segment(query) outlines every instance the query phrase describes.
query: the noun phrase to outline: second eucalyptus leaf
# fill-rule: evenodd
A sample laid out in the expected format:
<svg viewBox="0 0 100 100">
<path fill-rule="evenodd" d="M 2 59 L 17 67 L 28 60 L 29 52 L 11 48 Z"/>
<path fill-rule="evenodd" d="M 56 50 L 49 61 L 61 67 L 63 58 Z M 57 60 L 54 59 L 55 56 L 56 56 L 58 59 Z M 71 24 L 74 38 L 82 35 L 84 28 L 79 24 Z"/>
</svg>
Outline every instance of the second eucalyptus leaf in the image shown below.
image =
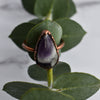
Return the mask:
<svg viewBox="0 0 100 100">
<path fill-rule="evenodd" d="M 41 18 L 46 17 L 49 15 L 51 15 L 52 19 L 55 19 L 53 20 L 60 18 L 68 17 L 68 18 L 72 16 L 76 11 L 75 5 L 74 4 L 72 0 L 36 0 L 34 11 L 37 16 Z"/>
<path fill-rule="evenodd" d="M 17 46 L 23 50 L 24 50 L 22 47 L 22 43 L 24 42 L 29 31 L 34 25 L 30 23 L 24 23 L 19 25 L 12 31 L 12 32 L 9 37 L 11 38 L 11 39 Z"/>
<path fill-rule="evenodd" d="M 34 14 L 34 8 L 36 0 L 22 0 L 23 8 L 24 6 L 25 10 L 32 14 Z"/>
<path fill-rule="evenodd" d="M 33 88 L 31 89 L 24 94 L 21 99 L 22 100 L 75 100 L 72 96 L 68 95 L 55 91 L 53 91 L 49 89 L 43 89 L 37 88 Z"/>
<path fill-rule="evenodd" d="M 47 81 L 47 71 L 36 64 L 35 65 L 31 65 L 28 70 L 28 73 L 30 77 L 36 80 L 43 81 Z M 62 74 L 71 72 L 70 66 L 66 63 L 64 62 L 60 62 L 53 68 L 54 80 L 58 77 L 58 76 Z"/>
<path fill-rule="evenodd" d="M 79 44 L 86 32 L 84 30 L 79 24 L 74 21 L 67 18 L 64 18 L 56 20 L 57 23 L 60 24 L 63 30 L 62 40 L 63 39 L 65 43 L 65 44 L 61 51 L 63 52 L 68 50 L 74 47 L 78 44 Z"/>
<path fill-rule="evenodd" d="M 9 36 L 14 43 L 21 49 L 24 50 L 22 46 L 22 43 L 25 41 L 28 34 L 28 33 L 32 27 L 33 27 L 37 24 L 43 21 L 39 19 L 34 19 L 32 20 L 27 23 L 23 23 L 19 25 L 16 27 L 15 28 Z"/>
<path fill-rule="evenodd" d="M 76 100 L 85 100 L 91 96 L 99 90 L 100 86 L 100 80 L 93 76 L 89 74 L 85 73 L 80 73 L 74 72 L 76 73 L 68 73 L 64 74 L 57 78 L 54 82 L 54 86 L 52 87 L 56 88 L 60 89 L 59 90 L 65 94 L 68 94 L 74 97 L 75 99 Z"/>
<path fill-rule="evenodd" d="M 3 88 L 3 90 L 12 96 L 18 99 L 20 99 L 23 94 L 27 91 L 32 88 L 47 88 L 47 87 L 40 85 L 32 83 L 24 82 L 20 82 L 16 81 L 14 82 L 10 82 L 6 84 L 5 85 Z"/>
</svg>

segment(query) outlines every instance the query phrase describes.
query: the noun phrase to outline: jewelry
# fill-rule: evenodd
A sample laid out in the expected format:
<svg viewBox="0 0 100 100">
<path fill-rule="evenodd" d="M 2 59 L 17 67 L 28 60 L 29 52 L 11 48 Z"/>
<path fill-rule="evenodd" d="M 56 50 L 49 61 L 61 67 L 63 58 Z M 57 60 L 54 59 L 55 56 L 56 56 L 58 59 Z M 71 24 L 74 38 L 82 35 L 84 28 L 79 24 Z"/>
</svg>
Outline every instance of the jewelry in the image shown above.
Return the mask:
<svg viewBox="0 0 100 100">
<path fill-rule="evenodd" d="M 57 64 L 57 63 L 59 59 L 59 49 L 63 48 L 64 46 L 64 42 L 65 41 L 61 40 L 60 45 L 57 46 L 53 37 L 49 31 L 47 30 L 43 30 L 41 35 L 40 36 L 38 40 L 35 48 L 32 48 L 28 46 L 27 45 L 26 41 L 24 41 L 24 43 L 22 45 L 23 48 L 29 52 L 34 52 L 34 59 L 39 66 L 40 64 L 40 67 L 42 67 L 46 69 L 48 69 L 52 67 Z"/>
</svg>

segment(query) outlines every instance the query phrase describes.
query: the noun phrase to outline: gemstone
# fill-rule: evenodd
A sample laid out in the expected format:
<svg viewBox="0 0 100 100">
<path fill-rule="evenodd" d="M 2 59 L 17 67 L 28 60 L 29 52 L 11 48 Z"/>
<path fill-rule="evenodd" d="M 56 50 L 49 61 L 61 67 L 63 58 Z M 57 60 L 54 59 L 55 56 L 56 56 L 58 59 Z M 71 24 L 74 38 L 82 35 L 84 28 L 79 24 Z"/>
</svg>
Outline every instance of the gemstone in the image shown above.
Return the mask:
<svg viewBox="0 0 100 100">
<path fill-rule="evenodd" d="M 36 60 L 37 64 L 38 64 L 42 67 L 48 69 L 54 66 L 57 62 L 59 57 L 57 51 L 53 40 L 51 34 L 45 34 L 42 36 L 41 37 L 38 43 L 37 48 Z"/>
</svg>

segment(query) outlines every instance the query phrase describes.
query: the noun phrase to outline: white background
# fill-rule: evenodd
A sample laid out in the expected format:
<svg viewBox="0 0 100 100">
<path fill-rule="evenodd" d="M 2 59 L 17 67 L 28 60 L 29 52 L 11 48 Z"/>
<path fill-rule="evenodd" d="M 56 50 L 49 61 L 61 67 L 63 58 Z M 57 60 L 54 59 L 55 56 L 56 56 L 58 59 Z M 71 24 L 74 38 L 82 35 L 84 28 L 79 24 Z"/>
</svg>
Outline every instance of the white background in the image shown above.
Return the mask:
<svg viewBox="0 0 100 100">
<path fill-rule="evenodd" d="M 31 79 L 29 77 L 27 74 L 27 70 L 28 66 L 34 63 L 28 56 L 27 53 L 24 52 L 17 47 L 8 37 L 13 29 L 14 29 L 14 27 L 21 23 L 29 20 L 34 18 L 33 16 L 29 14 L 23 9 L 21 4 L 21 0 L 0 0 L 0 100 L 16 100 L 16 99 L 10 96 L 2 90 L 3 85 L 8 82 L 11 81 L 19 81 L 38 82 Z M 83 27 L 87 32 L 87 33 L 79 45 L 65 53 L 63 53 L 60 59 L 62 61 L 64 61 L 70 64 L 71 67 L 73 72 L 84 72 L 89 73 L 94 75 L 98 78 L 100 79 L 100 0 L 74 0 L 77 7 L 77 14 L 72 17 L 72 19 L 73 19 L 83 26 Z M 98 91 L 95 95 L 88 99 L 89 100 L 100 100 L 100 91 Z"/>
</svg>

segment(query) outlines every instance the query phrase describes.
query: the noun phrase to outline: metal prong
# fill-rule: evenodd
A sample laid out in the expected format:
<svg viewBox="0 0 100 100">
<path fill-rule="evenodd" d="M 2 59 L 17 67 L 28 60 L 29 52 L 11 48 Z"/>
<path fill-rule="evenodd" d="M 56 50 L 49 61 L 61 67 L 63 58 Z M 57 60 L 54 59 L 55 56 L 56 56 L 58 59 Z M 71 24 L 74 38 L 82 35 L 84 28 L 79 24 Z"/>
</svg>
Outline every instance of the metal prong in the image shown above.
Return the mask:
<svg viewBox="0 0 100 100">
<path fill-rule="evenodd" d="M 22 46 L 24 49 L 30 52 L 34 52 L 35 50 L 33 48 L 29 47 L 24 43 L 23 42 Z"/>
<path fill-rule="evenodd" d="M 60 45 L 57 46 L 57 50 L 62 49 L 63 48 L 65 44 L 63 40 L 62 39 Z"/>
</svg>

